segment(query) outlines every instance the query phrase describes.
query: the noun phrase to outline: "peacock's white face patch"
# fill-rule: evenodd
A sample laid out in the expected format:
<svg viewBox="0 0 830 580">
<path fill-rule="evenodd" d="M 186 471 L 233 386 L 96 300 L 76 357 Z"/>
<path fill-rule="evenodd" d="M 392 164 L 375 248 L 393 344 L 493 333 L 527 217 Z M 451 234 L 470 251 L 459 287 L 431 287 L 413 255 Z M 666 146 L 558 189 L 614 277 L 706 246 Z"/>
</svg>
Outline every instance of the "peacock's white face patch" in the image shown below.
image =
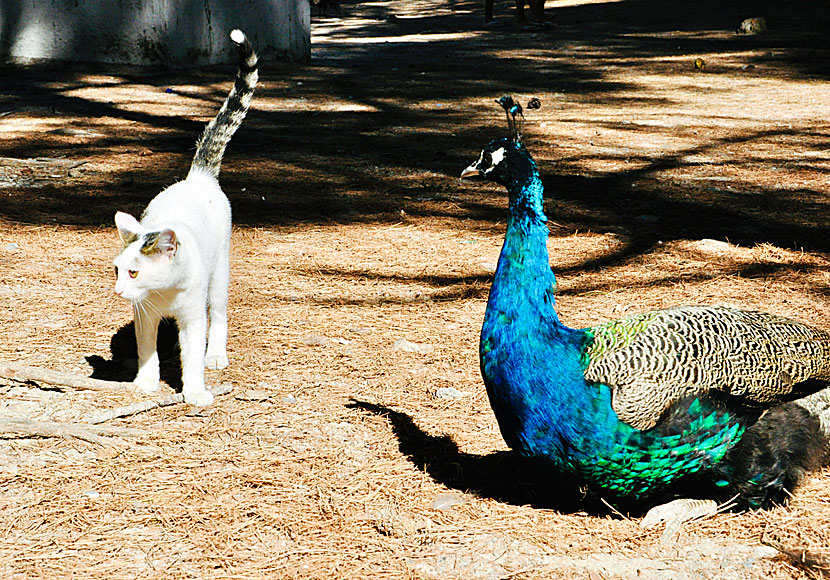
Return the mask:
<svg viewBox="0 0 830 580">
<path fill-rule="evenodd" d="M 497 149 L 492 152 L 490 166 L 485 172 L 489 172 L 491 171 L 502 162 L 505 156 L 505 150 L 503 147 Z"/>
<path fill-rule="evenodd" d="M 477 160 L 463 171 L 461 176 L 462 178 L 469 177 L 476 175 L 487 176 L 506 158 L 506 150 L 503 146 L 491 151 L 487 149 L 483 150 Z"/>
</svg>

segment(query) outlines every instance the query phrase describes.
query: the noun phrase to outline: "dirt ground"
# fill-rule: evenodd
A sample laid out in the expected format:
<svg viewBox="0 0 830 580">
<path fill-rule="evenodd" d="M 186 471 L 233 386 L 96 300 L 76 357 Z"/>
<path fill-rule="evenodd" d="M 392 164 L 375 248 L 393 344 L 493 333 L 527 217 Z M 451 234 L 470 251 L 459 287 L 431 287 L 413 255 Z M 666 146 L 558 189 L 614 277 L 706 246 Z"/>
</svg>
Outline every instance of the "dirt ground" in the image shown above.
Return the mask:
<svg viewBox="0 0 830 580">
<path fill-rule="evenodd" d="M 543 109 L 528 114 L 525 140 L 543 172 L 551 225 L 550 254 L 559 281 L 558 310 L 567 325 L 583 326 L 644 310 L 673 305 L 723 303 L 778 313 L 830 329 L 830 120 L 828 14 L 821 3 L 548 0 L 549 25 L 517 31 L 508 2 L 496 3 L 497 23 L 485 27 L 480 4 L 449 0 L 345 2 L 343 18 L 314 18 L 310 65 L 265 64 L 249 117 L 228 148 L 220 180 L 235 210 L 228 370 L 207 373 L 210 384 L 232 383 L 234 390 L 203 410 L 171 405 L 107 423 L 133 430 L 103 445 L 72 439 L 5 436 L 0 442 L 0 578 L 94 578 L 547 579 L 820 578 L 830 549 L 830 470 L 814 473 L 788 506 L 758 513 L 724 514 L 685 525 L 676 539 L 638 528 L 637 519 L 579 499 L 578 491 L 556 486 L 506 452 L 478 374 L 477 337 L 505 226 L 507 198 L 499 186 L 457 179 L 488 140 L 506 135 L 505 119 L 492 100 L 505 93 L 542 99 Z M 112 294 L 112 260 L 120 248 L 111 219 L 117 209 L 137 214 L 158 191 L 186 174 L 196 137 L 230 88 L 231 66 L 180 72 L 79 64 L 0 66 L 0 359 L 98 378 L 131 380 L 135 362 L 129 306 Z M 2 380 L 0 416 L 81 423 L 89 413 L 155 397 L 134 393 L 74 391 Z M 163 334 L 164 380 L 178 387 L 176 343 L 168 327 Z M 769 30 L 755 37 L 734 33 L 743 18 L 765 16 Z M 793 550 L 788 559 L 768 544 Z"/>
</svg>

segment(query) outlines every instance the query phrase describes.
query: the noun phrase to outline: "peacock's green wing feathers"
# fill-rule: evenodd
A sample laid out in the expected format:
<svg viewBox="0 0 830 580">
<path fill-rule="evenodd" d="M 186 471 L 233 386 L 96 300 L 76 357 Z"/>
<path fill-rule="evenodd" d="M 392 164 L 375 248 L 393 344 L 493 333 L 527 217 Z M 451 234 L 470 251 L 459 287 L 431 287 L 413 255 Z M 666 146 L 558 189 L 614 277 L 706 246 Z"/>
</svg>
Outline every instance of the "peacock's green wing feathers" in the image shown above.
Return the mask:
<svg viewBox="0 0 830 580">
<path fill-rule="evenodd" d="M 581 476 L 592 488 L 619 498 L 641 498 L 660 492 L 676 480 L 686 475 L 710 468 L 719 463 L 739 441 L 749 425 L 753 423 L 759 412 L 747 413 L 731 406 L 723 397 L 704 396 L 685 397 L 671 406 L 666 415 L 655 428 L 643 431 L 626 426 L 613 429 L 602 443 L 593 440 L 591 447 L 583 449 L 584 458 L 578 469 Z"/>
<path fill-rule="evenodd" d="M 586 380 L 609 385 L 613 390 L 612 405 L 619 418 L 638 429 L 648 429 L 656 425 L 670 405 L 683 397 L 715 390 L 735 397 L 737 401 L 751 407 L 764 407 L 808 394 L 830 385 L 830 333 L 775 315 L 724 307 L 700 307 L 686 306 L 645 313 L 584 329 L 594 337 L 586 352 Z"/>
</svg>

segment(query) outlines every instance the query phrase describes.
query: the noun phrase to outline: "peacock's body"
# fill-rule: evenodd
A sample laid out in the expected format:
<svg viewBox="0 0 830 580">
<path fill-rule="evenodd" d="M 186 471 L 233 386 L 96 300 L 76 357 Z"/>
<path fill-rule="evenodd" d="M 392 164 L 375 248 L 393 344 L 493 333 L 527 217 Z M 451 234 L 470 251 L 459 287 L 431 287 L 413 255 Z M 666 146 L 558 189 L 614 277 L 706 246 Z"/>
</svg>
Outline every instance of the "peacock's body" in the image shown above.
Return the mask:
<svg viewBox="0 0 830 580">
<path fill-rule="evenodd" d="M 619 504 L 634 500 L 658 501 L 672 496 L 672 487 L 685 481 L 709 487 L 725 499 L 738 494 L 741 507 L 760 507 L 785 500 L 787 493 L 822 454 L 824 441 L 818 420 L 801 406 L 781 403 L 818 391 L 830 383 L 830 334 L 778 316 L 723 307 L 681 307 L 648 313 L 583 329 L 572 329 L 561 323 L 555 310 L 555 279 L 548 262 L 546 218 L 542 206 L 543 187 L 536 165 L 514 131 L 514 138 L 492 141 L 461 177 L 478 174 L 504 185 L 509 191 L 509 220 L 482 327 L 480 346 L 481 372 L 502 433 L 509 447 L 538 460 L 558 477 L 574 478 L 595 492 Z"/>
</svg>

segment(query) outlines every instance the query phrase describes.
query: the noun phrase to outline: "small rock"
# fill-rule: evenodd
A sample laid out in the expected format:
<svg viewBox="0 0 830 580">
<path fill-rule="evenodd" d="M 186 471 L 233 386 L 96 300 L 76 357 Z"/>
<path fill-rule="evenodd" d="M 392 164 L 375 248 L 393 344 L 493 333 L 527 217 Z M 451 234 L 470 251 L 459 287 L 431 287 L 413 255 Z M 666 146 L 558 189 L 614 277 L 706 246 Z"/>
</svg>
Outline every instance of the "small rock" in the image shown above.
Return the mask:
<svg viewBox="0 0 830 580">
<path fill-rule="evenodd" d="M 437 399 L 460 399 L 465 395 L 453 387 L 443 387 L 436 390 L 433 395 Z"/>
<path fill-rule="evenodd" d="M 465 497 L 455 493 L 439 493 L 433 500 L 430 505 L 434 509 L 441 511 L 446 511 L 457 505 L 462 505 L 466 503 Z"/>
<path fill-rule="evenodd" d="M 430 522 L 424 518 L 418 518 L 408 515 L 399 513 L 391 508 L 387 508 L 378 512 L 366 515 L 366 519 L 372 522 L 376 529 L 382 534 L 391 537 L 401 538 L 415 534 L 421 530 L 427 528 Z"/>
<path fill-rule="evenodd" d="M 777 558 L 780 554 L 778 550 L 770 546 L 762 545 L 764 546 L 757 546 L 753 548 L 753 554 L 756 558 L 763 559 L 773 559 Z"/>
<path fill-rule="evenodd" d="M 360 335 L 367 335 L 372 333 L 373 329 L 369 327 L 361 326 L 356 326 L 348 329 L 349 332 Z"/>
<path fill-rule="evenodd" d="M 489 273 L 495 273 L 497 266 L 496 262 L 485 261 L 478 263 L 478 266 L 485 271 Z"/>
<path fill-rule="evenodd" d="M 150 505 L 142 501 L 134 501 L 131 506 L 134 512 L 139 513 L 147 513 L 151 511 Z"/>
<path fill-rule="evenodd" d="M 434 348 L 431 344 L 426 343 L 422 344 L 412 342 L 405 339 L 398 339 L 393 345 L 393 349 L 396 350 L 406 352 L 410 352 L 422 354 L 433 352 Z"/>
<path fill-rule="evenodd" d="M 19 249 L 19 245 L 16 243 L 12 242 L 7 244 L 5 248 L 7 252 L 8 251 L 15 251 Z"/>
<path fill-rule="evenodd" d="M 284 397 L 283 397 L 281 401 L 285 404 L 293 405 L 297 403 L 298 399 L 293 395 L 288 395 Z"/>
<path fill-rule="evenodd" d="M 96 499 L 100 497 L 100 493 L 96 491 L 92 490 L 88 490 L 90 491 L 83 492 L 81 495 L 84 497 L 91 499 Z"/>
<path fill-rule="evenodd" d="M 323 336 L 314 334 L 310 334 L 305 336 L 301 341 L 304 345 L 309 346 L 321 346 L 326 344 L 330 342 L 329 339 Z"/>
<path fill-rule="evenodd" d="M 714 254 L 723 254 L 729 251 L 732 246 L 727 242 L 711 239 L 702 239 L 692 244 L 697 250 L 707 253 Z"/>
</svg>

